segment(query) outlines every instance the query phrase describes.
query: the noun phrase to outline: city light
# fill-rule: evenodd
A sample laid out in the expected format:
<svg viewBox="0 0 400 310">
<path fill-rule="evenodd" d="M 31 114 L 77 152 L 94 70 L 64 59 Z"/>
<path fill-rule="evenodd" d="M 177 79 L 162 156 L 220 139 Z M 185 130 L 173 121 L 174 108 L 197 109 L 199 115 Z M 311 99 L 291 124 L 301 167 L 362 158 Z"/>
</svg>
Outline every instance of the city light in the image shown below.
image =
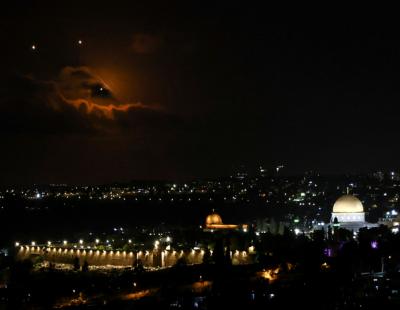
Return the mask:
<svg viewBox="0 0 400 310">
<path fill-rule="evenodd" d="M 19 242 L 15 242 L 15 246 L 17 247 L 21 245 L 20 244 Z"/>
<path fill-rule="evenodd" d="M 63 245 L 67 245 L 68 241 L 67 243 L 67 240 L 64 240 L 63 243 Z"/>
</svg>

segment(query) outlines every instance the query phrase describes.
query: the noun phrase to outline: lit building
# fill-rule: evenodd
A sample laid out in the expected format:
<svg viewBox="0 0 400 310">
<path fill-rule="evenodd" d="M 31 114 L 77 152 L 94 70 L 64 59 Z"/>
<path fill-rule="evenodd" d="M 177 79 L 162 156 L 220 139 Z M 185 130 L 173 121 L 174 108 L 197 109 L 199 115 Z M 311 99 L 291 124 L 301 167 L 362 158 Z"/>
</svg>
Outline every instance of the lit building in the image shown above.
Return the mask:
<svg viewBox="0 0 400 310">
<path fill-rule="evenodd" d="M 356 222 L 363 223 L 365 222 L 365 213 L 361 201 L 356 197 L 352 195 L 345 195 L 336 200 L 334 204 L 331 218 L 331 222 L 334 222 L 335 218 L 336 218 L 338 222 L 343 223 L 352 223 Z"/>
<path fill-rule="evenodd" d="M 241 229 L 245 232 L 247 232 L 248 225 L 246 224 L 239 225 L 235 224 L 223 224 L 222 219 L 219 214 L 218 214 L 214 212 L 213 213 L 207 216 L 204 230 L 207 231 L 231 230 L 237 230 Z"/>
<path fill-rule="evenodd" d="M 369 223 L 365 221 L 365 214 L 363 206 L 360 200 L 356 197 L 352 195 L 344 195 L 337 199 L 333 207 L 331 219 L 331 224 L 350 230 L 357 232 L 361 228 L 365 227 L 369 228 L 376 227 L 379 225 L 375 224 Z"/>
</svg>

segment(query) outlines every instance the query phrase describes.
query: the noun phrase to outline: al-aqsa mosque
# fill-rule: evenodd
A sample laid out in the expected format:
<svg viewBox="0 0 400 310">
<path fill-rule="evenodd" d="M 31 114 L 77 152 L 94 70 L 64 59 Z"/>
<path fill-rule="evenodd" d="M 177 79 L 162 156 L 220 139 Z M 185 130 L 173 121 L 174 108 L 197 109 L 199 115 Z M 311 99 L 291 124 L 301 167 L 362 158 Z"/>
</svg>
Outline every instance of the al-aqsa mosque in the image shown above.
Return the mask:
<svg viewBox="0 0 400 310">
<path fill-rule="evenodd" d="M 245 224 L 240 225 L 234 224 L 224 224 L 220 215 L 214 212 L 210 214 L 206 217 L 204 232 L 205 231 L 212 231 L 210 232 L 216 231 L 237 230 L 241 229 L 245 232 L 247 231 L 247 227 L 249 227 Z"/>
</svg>

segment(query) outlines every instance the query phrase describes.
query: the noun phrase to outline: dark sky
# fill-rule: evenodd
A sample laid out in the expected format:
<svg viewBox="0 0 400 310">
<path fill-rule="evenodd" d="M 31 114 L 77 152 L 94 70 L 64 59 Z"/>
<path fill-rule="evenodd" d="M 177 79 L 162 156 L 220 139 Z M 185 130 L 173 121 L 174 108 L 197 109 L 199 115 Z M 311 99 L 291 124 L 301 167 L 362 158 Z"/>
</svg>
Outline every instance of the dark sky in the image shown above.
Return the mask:
<svg viewBox="0 0 400 310">
<path fill-rule="evenodd" d="M 1 57 L 0 96 L 0 184 L 60 183 L 99 183 L 137 179 L 180 179 L 226 175 L 241 164 L 251 167 L 285 164 L 288 172 L 295 173 L 312 169 L 327 173 L 366 172 L 377 169 L 399 169 L 400 146 L 399 141 L 399 102 L 400 42 L 399 25 L 375 24 L 369 20 L 348 22 L 340 19 L 286 20 L 267 8 L 235 4 L 208 5 L 204 2 L 194 1 L 186 6 L 174 5 L 172 1 L 138 4 L 134 1 L 11 1 L 0 12 Z"/>
</svg>

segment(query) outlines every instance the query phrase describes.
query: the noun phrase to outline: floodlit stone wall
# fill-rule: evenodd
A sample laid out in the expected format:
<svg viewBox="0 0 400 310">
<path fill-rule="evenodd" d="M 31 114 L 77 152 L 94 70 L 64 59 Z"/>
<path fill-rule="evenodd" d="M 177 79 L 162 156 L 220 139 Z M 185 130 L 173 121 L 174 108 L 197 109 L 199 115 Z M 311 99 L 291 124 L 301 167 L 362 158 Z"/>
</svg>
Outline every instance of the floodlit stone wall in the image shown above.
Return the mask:
<svg viewBox="0 0 400 310">
<path fill-rule="evenodd" d="M 163 250 L 152 250 L 132 252 L 133 251 L 117 251 L 89 249 L 82 249 L 59 247 L 33 246 L 20 246 L 16 258 L 22 260 L 36 257 L 40 257 L 49 262 L 56 263 L 73 264 L 75 257 L 79 259 L 81 266 L 86 260 L 89 265 L 96 266 L 104 266 L 108 265 L 119 266 L 133 266 L 140 262 L 145 267 L 167 267 L 175 265 L 181 257 L 187 264 L 200 264 L 203 262 L 204 250 L 189 250 L 185 251 Z M 243 264 L 248 264 L 252 262 L 252 258 L 247 251 L 231 251 L 232 264 L 236 265 Z"/>
</svg>

